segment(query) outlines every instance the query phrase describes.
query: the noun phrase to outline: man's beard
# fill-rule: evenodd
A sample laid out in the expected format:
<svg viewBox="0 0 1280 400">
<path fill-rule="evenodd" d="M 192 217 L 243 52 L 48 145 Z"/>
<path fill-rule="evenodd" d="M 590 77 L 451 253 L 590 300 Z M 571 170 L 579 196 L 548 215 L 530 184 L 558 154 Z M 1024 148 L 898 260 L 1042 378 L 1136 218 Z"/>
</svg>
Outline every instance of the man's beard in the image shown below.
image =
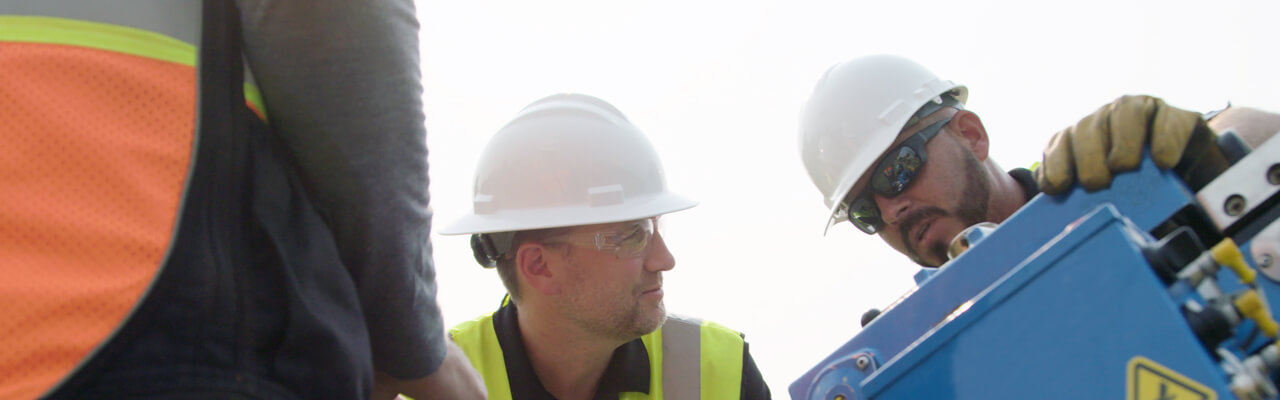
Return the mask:
<svg viewBox="0 0 1280 400">
<path fill-rule="evenodd" d="M 990 182 L 982 177 L 982 164 L 970 153 L 962 150 L 965 160 L 965 183 L 959 203 L 955 209 L 947 211 L 937 207 L 927 207 L 915 210 L 904 217 L 899 224 L 899 233 L 907 251 L 907 256 L 920 265 L 926 267 L 935 267 L 939 266 L 925 260 L 920 256 L 921 252 L 910 244 L 911 235 L 917 225 L 927 219 L 954 216 L 967 227 L 986 221 L 987 209 L 990 198 Z M 949 240 L 947 244 L 939 242 L 927 244 L 923 253 L 945 262 L 947 249 L 949 245 Z"/>
<path fill-rule="evenodd" d="M 657 305 L 658 310 L 655 314 L 642 304 L 635 304 L 617 312 L 595 318 L 585 318 L 581 315 L 576 316 L 575 323 L 585 330 L 595 333 L 603 337 L 607 337 L 623 341 L 630 341 L 653 332 L 663 325 L 667 317 L 664 304 L 660 301 Z"/>
<path fill-rule="evenodd" d="M 653 310 L 649 305 L 633 297 L 623 297 L 616 293 L 606 291 L 580 277 L 575 286 L 591 289 L 570 294 L 558 300 L 558 308 L 564 310 L 567 318 L 580 328 L 600 336 L 625 341 L 633 340 L 654 331 L 663 325 L 667 316 L 664 304 L 661 300 L 656 304 L 657 310 Z M 646 284 L 637 286 L 633 291 L 638 293 L 641 287 L 648 287 L 653 285 Z"/>
</svg>

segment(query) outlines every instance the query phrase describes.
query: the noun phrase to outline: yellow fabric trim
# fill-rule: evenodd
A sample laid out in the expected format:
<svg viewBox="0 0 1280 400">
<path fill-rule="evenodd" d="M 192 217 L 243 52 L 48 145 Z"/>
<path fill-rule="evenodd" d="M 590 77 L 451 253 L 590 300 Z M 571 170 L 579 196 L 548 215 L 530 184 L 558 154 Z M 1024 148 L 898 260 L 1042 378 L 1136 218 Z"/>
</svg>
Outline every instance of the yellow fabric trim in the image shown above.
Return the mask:
<svg viewBox="0 0 1280 400">
<path fill-rule="evenodd" d="M 703 321 L 701 329 L 701 380 L 701 399 L 740 399 L 744 341 L 739 333 L 717 323 L 709 321 Z"/>
<path fill-rule="evenodd" d="M 494 314 L 489 314 L 458 325 L 450 330 L 451 338 L 466 354 L 472 364 L 484 379 L 490 400 L 511 400 L 512 396 L 508 378 L 505 369 L 505 362 L 492 319 Z"/>
<path fill-rule="evenodd" d="M 250 103 L 258 113 L 260 118 L 264 121 L 268 121 L 268 113 L 263 101 L 261 93 L 257 87 L 249 82 L 245 82 L 243 86 L 246 102 Z"/>
<path fill-rule="evenodd" d="M 76 46 L 117 52 L 190 66 L 196 66 L 196 46 L 171 37 L 148 31 L 123 26 L 55 17 L 0 15 L 0 41 L 44 43 Z"/>
<path fill-rule="evenodd" d="M 168 36 L 140 29 L 117 25 L 55 17 L 0 15 L 0 41 L 38 43 L 77 46 L 127 54 L 195 67 L 197 60 L 197 48 L 193 45 Z M 265 122 L 268 116 L 260 90 L 247 81 L 244 85 L 244 95 L 247 102 L 253 105 Z"/>
</svg>

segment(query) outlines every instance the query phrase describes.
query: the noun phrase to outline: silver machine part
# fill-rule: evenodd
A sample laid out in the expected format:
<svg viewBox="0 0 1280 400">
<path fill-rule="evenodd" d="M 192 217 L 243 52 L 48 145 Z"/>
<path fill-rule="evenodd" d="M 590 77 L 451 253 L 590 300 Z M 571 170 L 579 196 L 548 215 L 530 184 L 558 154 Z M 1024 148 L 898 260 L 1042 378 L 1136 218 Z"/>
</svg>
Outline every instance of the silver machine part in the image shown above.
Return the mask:
<svg viewBox="0 0 1280 400">
<path fill-rule="evenodd" d="M 1212 259 L 1212 255 L 1206 251 L 1200 255 L 1177 274 L 1177 278 L 1186 280 L 1194 286 L 1199 285 L 1201 281 L 1207 277 L 1213 277 L 1217 272 L 1219 267 L 1217 263 Z"/>
<path fill-rule="evenodd" d="M 1280 257 L 1280 219 L 1272 222 L 1253 237 L 1250 247 L 1250 255 L 1262 274 L 1273 281 L 1280 281 L 1280 262 L 1277 262 Z"/>
<path fill-rule="evenodd" d="M 965 229 L 955 236 L 949 244 L 947 254 L 949 259 L 954 259 L 971 247 L 975 245 L 987 236 L 989 236 L 999 226 L 991 222 L 981 222 Z"/>
<path fill-rule="evenodd" d="M 1275 398 L 1278 394 L 1277 388 L 1265 374 L 1257 368 L 1257 363 L 1244 363 L 1228 350 L 1220 348 L 1216 351 L 1222 360 L 1221 366 L 1230 377 L 1229 389 L 1240 399 L 1261 400 Z"/>
<path fill-rule="evenodd" d="M 1196 196 L 1205 211 L 1219 230 L 1224 232 L 1241 218 L 1280 190 L 1280 140 L 1268 140 L 1243 158 L 1199 191 Z"/>
</svg>

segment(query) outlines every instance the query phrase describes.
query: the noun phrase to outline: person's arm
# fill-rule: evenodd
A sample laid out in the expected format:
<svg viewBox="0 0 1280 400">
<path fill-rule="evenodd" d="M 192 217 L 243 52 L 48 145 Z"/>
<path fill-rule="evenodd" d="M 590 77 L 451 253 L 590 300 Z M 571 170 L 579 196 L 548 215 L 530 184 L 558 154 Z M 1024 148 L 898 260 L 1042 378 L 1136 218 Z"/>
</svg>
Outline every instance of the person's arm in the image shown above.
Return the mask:
<svg viewBox="0 0 1280 400">
<path fill-rule="evenodd" d="M 394 399 L 402 393 L 416 400 L 439 399 L 483 399 L 487 396 L 485 384 L 461 349 L 451 341 L 446 341 L 447 353 L 442 365 L 434 373 L 423 378 L 412 380 L 401 380 L 380 372 L 375 374 L 375 384 L 372 399 Z"/>
<path fill-rule="evenodd" d="M 771 394 L 769 389 L 748 350 L 749 345 L 744 343 L 743 351 L 742 374 L 740 396 L 742 400 L 771 400 Z"/>
<path fill-rule="evenodd" d="M 415 380 L 432 375 L 447 357 L 442 322 L 436 299 L 436 285 L 429 238 L 431 214 L 428 195 L 427 154 L 418 51 L 418 25 L 412 0 L 238 0 L 244 29 L 246 59 L 262 93 L 272 131 L 281 138 L 297 163 L 297 171 L 309 196 L 332 231 L 342 259 L 356 285 L 370 337 L 375 370 L 400 380 Z"/>
</svg>

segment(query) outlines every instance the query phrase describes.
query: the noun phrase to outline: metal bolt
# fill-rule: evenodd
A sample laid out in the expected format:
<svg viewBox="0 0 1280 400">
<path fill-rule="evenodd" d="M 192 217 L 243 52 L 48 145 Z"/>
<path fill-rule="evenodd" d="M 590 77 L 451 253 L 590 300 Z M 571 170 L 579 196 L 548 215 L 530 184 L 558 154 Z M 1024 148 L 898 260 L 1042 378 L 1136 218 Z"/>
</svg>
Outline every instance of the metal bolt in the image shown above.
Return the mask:
<svg viewBox="0 0 1280 400">
<path fill-rule="evenodd" d="M 1271 184 L 1276 185 L 1280 185 L 1280 164 L 1274 164 L 1269 167 L 1267 174 L 1267 179 Z"/>
<path fill-rule="evenodd" d="M 870 362 L 868 358 L 864 356 L 860 357 L 858 357 L 855 361 L 857 368 L 861 369 L 865 369 L 869 364 Z"/>
<path fill-rule="evenodd" d="M 1244 212 L 1246 206 L 1246 202 L 1244 198 L 1238 194 L 1234 194 L 1227 198 L 1224 205 L 1224 211 L 1230 216 L 1238 216 Z"/>
<path fill-rule="evenodd" d="M 1272 254 L 1263 254 L 1258 260 L 1259 268 L 1264 269 L 1269 268 L 1272 264 L 1274 260 Z"/>
</svg>

